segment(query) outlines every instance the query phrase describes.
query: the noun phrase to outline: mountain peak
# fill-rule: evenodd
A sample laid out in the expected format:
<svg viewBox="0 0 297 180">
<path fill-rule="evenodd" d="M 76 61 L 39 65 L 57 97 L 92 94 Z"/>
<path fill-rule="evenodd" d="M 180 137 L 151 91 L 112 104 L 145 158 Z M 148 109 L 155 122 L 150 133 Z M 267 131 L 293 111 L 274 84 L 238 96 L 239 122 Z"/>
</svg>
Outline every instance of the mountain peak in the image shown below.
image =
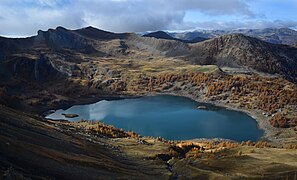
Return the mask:
<svg viewBox="0 0 297 180">
<path fill-rule="evenodd" d="M 165 32 L 163 31 L 158 31 L 154 32 L 143 35 L 145 37 L 153 37 L 159 39 L 167 39 L 172 40 L 176 39 L 174 38 Z"/>
<path fill-rule="evenodd" d="M 60 31 L 65 31 L 69 30 L 61 26 L 59 26 L 55 28 L 57 29 L 55 30 Z"/>
<path fill-rule="evenodd" d="M 98 31 L 112 33 L 112 32 L 105 31 L 92 26 L 88 26 L 86 27 L 81 28 L 79 29 L 74 30 L 76 31 Z"/>
<path fill-rule="evenodd" d="M 89 38 L 100 40 L 118 39 L 124 39 L 128 37 L 129 35 L 129 33 L 115 33 L 103 30 L 90 26 L 87 27 L 75 30 L 73 31 L 76 33 L 82 36 Z"/>
</svg>

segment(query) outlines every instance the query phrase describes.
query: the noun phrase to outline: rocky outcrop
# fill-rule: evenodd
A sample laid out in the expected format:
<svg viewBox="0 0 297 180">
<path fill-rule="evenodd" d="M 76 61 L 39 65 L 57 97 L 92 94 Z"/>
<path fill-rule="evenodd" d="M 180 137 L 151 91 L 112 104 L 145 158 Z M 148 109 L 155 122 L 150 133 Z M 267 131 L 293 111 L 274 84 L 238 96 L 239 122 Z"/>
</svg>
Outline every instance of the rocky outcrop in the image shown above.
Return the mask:
<svg viewBox="0 0 297 180">
<path fill-rule="evenodd" d="M 53 49 L 55 49 L 66 48 L 85 53 L 95 53 L 96 49 L 94 48 L 91 40 L 88 40 L 83 37 L 64 28 L 60 27 L 59 27 L 54 30 L 52 29 L 47 30 L 49 31 L 43 31 L 39 30 L 37 35 L 35 39 L 38 41 L 44 41 L 46 45 Z"/>
<path fill-rule="evenodd" d="M 14 53 L 24 50 L 32 48 L 34 43 L 34 37 L 22 38 L 10 38 L 0 37 L 0 63 L 5 60 L 8 56 Z"/>
<path fill-rule="evenodd" d="M 51 80 L 64 78 L 72 75 L 71 70 L 72 66 L 66 63 L 60 62 L 57 60 L 53 60 L 43 54 L 42 53 L 38 59 L 32 59 L 25 57 L 17 57 L 11 61 L 7 62 L 6 67 L 11 69 L 12 72 L 14 77 L 33 81 L 42 82 L 48 81 Z"/>
</svg>

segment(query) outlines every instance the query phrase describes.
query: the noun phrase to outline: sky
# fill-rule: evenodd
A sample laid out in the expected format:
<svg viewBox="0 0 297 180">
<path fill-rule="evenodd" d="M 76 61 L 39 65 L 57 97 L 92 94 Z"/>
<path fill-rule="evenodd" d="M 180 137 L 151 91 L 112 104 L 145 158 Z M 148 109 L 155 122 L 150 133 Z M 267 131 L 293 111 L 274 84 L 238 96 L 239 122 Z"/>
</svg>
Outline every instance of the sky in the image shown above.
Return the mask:
<svg viewBox="0 0 297 180">
<path fill-rule="evenodd" d="M 36 35 L 38 30 L 45 30 L 59 26 L 71 29 L 76 29 L 88 26 L 92 26 L 104 30 L 116 32 L 140 32 L 161 30 L 178 31 L 183 31 L 199 29 L 221 29 L 225 30 L 246 28 L 250 29 L 273 28 L 287 27 L 297 29 L 297 0 L 0 0 L 0 36 L 17 37 Z"/>
</svg>

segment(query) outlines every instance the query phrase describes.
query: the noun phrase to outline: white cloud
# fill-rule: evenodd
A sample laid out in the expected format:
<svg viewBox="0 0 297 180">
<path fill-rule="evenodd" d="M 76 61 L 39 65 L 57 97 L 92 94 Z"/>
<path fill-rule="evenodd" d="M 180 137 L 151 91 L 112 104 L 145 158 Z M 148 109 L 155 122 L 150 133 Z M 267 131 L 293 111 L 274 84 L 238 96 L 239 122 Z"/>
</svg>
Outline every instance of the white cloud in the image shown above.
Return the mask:
<svg viewBox="0 0 297 180">
<path fill-rule="evenodd" d="M 37 5 L 28 0 L 20 0 L 19 4 L 11 3 L 7 2 L 6 5 L 1 4 L 2 2 L 0 0 L 0 10 L 1 14 L 0 23 L 1 24 L 0 33 L 1 35 L 16 36 L 21 36 L 32 35 L 36 34 L 39 29 L 47 30 L 49 28 L 54 28 L 60 25 L 65 26 L 69 28 L 79 28 L 83 26 L 84 22 L 82 18 L 83 12 L 71 9 L 67 7 L 59 8 L 53 8 L 50 6 L 55 6 L 54 0 L 50 3 L 44 0 L 43 1 L 39 0 Z"/>
<path fill-rule="evenodd" d="M 274 22 L 280 26 L 289 26 L 296 22 L 279 22 L 257 21 L 258 25 L 251 21 L 256 15 L 250 9 L 248 0 L 155 0 L 60 0 L 0 0 L 0 35 L 18 36 L 31 35 L 36 34 L 38 29 L 46 30 L 49 28 L 54 28 L 58 26 L 62 26 L 73 29 L 91 25 L 106 30 L 120 32 L 133 32 L 160 30 L 170 29 L 171 30 L 177 29 L 202 28 L 212 28 L 216 29 L 237 27 L 242 26 L 246 27 L 275 26 Z M 198 22 L 185 22 L 184 18 L 187 11 L 197 11 L 209 16 L 233 16 L 238 17 L 240 21 L 209 21 L 205 20 Z M 243 18 L 244 22 L 240 22 Z"/>
</svg>

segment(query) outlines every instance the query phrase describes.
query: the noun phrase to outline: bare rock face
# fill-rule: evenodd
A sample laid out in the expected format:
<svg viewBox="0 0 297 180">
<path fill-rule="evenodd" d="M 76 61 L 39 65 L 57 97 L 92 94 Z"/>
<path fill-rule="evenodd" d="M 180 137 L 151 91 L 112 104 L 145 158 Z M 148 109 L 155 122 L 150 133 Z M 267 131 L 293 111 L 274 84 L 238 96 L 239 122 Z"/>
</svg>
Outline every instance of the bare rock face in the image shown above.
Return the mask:
<svg viewBox="0 0 297 180">
<path fill-rule="evenodd" d="M 10 38 L 0 37 L 0 63 L 7 58 L 10 54 L 15 53 L 21 51 L 25 49 L 29 49 L 33 47 L 34 41 L 34 37 L 22 38 Z"/>
<path fill-rule="evenodd" d="M 69 68 L 66 64 L 62 65 L 55 62 L 42 53 L 39 58 L 40 59 L 31 59 L 23 57 L 16 58 L 14 61 L 11 61 L 6 64 L 6 67 L 10 68 L 12 70 L 13 74 L 14 77 L 21 78 L 33 81 L 42 82 L 59 78 L 64 78 L 71 75 Z"/>
<path fill-rule="evenodd" d="M 87 40 L 83 37 L 77 34 L 62 27 L 59 27 L 55 29 L 56 30 L 51 29 L 47 31 L 38 31 L 38 34 L 36 38 L 38 40 L 44 40 L 47 45 L 51 48 L 55 49 L 66 48 L 81 52 L 88 53 L 92 53 L 96 52 L 95 48 L 92 46 L 92 42 Z"/>
</svg>

